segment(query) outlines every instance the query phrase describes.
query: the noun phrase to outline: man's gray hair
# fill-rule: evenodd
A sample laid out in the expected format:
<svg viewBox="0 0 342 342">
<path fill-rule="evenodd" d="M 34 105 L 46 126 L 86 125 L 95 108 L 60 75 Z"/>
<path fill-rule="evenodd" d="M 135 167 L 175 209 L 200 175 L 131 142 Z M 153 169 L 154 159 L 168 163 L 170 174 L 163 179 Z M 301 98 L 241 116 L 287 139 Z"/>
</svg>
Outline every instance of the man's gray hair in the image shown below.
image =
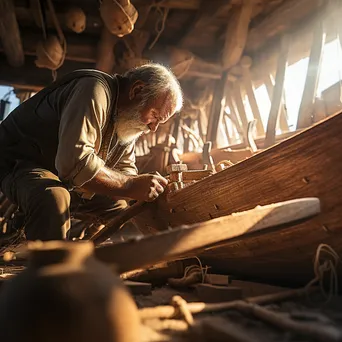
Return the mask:
<svg viewBox="0 0 342 342">
<path fill-rule="evenodd" d="M 128 70 L 123 76 L 128 78 L 131 84 L 135 82 L 140 80 L 146 84 L 142 91 L 142 95 L 146 101 L 157 96 L 161 94 L 168 93 L 170 94 L 172 103 L 175 107 L 175 112 L 180 111 L 183 105 L 183 96 L 181 87 L 176 77 L 171 70 L 164 66 L 160 64 L 154 63 L 150 63 Z"/>
</svg>

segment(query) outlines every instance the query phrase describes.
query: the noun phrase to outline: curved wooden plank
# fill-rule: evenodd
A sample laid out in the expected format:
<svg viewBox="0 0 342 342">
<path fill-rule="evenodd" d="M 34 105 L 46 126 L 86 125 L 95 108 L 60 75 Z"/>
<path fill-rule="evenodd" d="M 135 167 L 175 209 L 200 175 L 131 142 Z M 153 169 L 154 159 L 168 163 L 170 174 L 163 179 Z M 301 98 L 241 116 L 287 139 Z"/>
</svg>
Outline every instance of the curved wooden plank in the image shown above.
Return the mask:
<svg viewBox="0 0 342 342">
<path fill-rule="evenodd" d="M 96 251 L 96 255 L 101 261 L 116 264 L 120 273 L 125 272 L 139 268 L 150 266 L 159 262 L 174 260 L 179 257 L 191 254 L 196 250 L 205 248 L 214 244 L 233 239 L 243 235 L 263 231 L 268 228 L 273 228 L 288 223 L 293 222 L 313 216 L 320 212 L 320 201 L 316 198 L 304 198 L 262 206 L 246 211 L 233 214 L 204 222 L 186 226 L 182 226 L 171 231 L 167 231 L 159 234 L 129 241 L 114 245 L 99 247 Z"/>
</svg>

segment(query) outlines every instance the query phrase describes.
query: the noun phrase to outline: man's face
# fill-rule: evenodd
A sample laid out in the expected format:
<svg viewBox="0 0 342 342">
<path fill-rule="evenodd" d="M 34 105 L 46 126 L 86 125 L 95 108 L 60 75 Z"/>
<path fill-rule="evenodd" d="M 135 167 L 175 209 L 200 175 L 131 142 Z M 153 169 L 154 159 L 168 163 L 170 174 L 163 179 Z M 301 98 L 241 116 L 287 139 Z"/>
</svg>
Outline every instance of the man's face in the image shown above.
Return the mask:
<svg viewBox="0 0 342 342">
<path fill-rule="evenodd" d="M 174 109 L 172 105 L 171 99 L 169 94 L 163 94 L 148 102 L 145 107 L 140 110 L 140 118 L 142 123 L 147 126 L 150 131 L 154 132 L 158 129 L 159 124 L 164 123 L 171 118 L 174 113 Z"/>
<path fill-rule="evenodd" d="M 142 100 L 139 95 L 135 98 L 131 98 L 131 105 L 119 112 L 119 115 L 116 129 L 119 139 L 125 143 L 135 140 L 144 133 L 146 134 L 151 131 L 155 132 L 160 124 L 166 122 L 173 114 L 175 110 L 172 105 L 170 94 L 162 94 L 142 105 Z"/>
</svg>

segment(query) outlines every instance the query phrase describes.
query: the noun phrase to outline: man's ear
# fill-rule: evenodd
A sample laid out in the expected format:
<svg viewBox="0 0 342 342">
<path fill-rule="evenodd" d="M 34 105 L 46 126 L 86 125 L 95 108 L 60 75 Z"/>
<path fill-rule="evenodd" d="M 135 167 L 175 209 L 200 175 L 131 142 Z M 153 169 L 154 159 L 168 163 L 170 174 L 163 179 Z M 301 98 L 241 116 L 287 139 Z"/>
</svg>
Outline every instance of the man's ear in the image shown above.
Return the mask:
<svg viewBox="0 0 342 342">
<path fill-rule="evenodd" d="M 129 100 L 133 100 L 134 99 L 138 96 L 139 96 L 142 90 L 145 86 L 145 83 L 139 80 L 140 81 L 136 81 L 130 88 L 129 95 Z"/>
</svg>

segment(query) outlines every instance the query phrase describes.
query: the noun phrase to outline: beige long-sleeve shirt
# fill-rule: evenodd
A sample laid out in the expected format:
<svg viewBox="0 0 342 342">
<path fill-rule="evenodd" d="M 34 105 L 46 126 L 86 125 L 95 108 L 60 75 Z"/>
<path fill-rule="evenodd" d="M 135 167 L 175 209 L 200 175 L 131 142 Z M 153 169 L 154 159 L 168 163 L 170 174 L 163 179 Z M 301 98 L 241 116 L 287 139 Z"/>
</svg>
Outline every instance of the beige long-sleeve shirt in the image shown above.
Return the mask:
<svg viewBox="0 0 342 342">
<path fill-rule="evenodd" d="M 55 92 L 50 95 L 50 100 L 58 101 L 59 96 L 64 104 L 60 111 L 59 142 L 55 162 L 59 177 L 67 180 L 77 187 L 80 187 L 93 178 L 97 173 L 107 162 L 98 156 L 103 146 L 103 135 L 109 119 L 109 115 L 112 115 L 116 108 L 110 108 L 110 101 L 116 100 L 108 98 L 108 93 L 105 89 L 103 83 L 97 79 L 92 77 L 85 77 L 74 81 Z M 126 174 L 137 175 L 137 170 L 135 164 L 134 143 L 124 147 L 121 155 L 114 168 L 119 170 Z M 115 136 L 110 147 L 110 153 L 113 149 L 118 148 Z M 65 102 L 62 100 L 67 95 Z"/>
</svg>

